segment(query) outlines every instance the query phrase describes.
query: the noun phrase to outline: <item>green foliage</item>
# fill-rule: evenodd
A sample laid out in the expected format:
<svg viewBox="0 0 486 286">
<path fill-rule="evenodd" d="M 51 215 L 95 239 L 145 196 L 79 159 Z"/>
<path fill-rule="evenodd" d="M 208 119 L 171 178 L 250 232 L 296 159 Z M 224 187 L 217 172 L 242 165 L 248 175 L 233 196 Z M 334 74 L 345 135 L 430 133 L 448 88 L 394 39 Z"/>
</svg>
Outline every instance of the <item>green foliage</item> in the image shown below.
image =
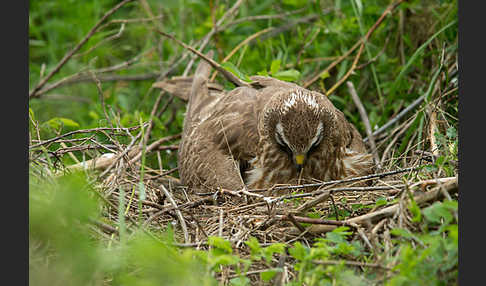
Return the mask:
<svg viewBox="0 0 486 286">
<path fill-rule="evenodd" d="M 114 285 L 180 285 L 217 285 L 215 281 L 207 270 L 206 261 L 200 258 L 205 255 L 189 249 L 182 251 L 170 245 L 172 241 L 168 235 L 161 242 L 140 231 L 136 231 L 131 237 L 119 245 L 107 248 L 104 241 L 94 240 L 89 226 L 94 221 L 99 219 L 100 202 L 95 195 L 95 191 L 89 186 L 82 173 L 63 176 L 53 182 L 38 182 L 32 177 L 29 195 L 29 219 L 30 263 L 29 274 L 32 285 L 98 285 L 107 278 Z"/>
<path fill-rule="evenodd" d="M 395 268 L 400 274 L 393 277 L 386 285 L 410 285 L 410 281 L 414 281 L 415 285 L 449 285 L 457 283 L 458 267 L 458 228 L 457 221 L 453 224 L 454 218 L 453 212 L 457 215 L 457 201 L 448 201 L 443 203 L 437 202 L 422 211 L 426 221 L 421 227 L 426 228 L 441 226 L 435 231 L 426 232 L 415 235 L 404 229 L 394 229 L 391 234 L 407 239 L 408 242 L 400 246 L 400 256 L 397 258 L 399 262 Z"/>
</svg>

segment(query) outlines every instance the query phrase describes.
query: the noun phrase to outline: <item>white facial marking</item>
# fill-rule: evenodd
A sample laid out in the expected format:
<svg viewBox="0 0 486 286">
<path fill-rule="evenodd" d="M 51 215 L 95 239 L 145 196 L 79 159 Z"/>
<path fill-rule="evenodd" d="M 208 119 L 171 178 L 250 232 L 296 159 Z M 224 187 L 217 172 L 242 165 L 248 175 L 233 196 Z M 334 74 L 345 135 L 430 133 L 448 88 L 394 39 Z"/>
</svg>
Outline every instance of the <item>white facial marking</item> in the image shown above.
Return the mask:
<svg viewBox="0 0 486 286">
<path fill-rule="evenodd" d="M 287 145 L 290 149 L 291 147 L 291 146 L 288 141 L 284 134 L 283 129 L 281 122 L 278 122 L 276 126 L 276 135 L 275 133 L 276 141 L 281 145 Z M 280 139 L 281 138 L 285 143 L 286 144 L 283 144 Z M 280 135 L 280 138 L 279 137 L 278 135 Z"/>
<path fill-rule="evenodd" d="M 322 132 L 323 126 L 322 122 L 319 122 L 316 132 L 315 136 L 312 138 L 311 142 L 308 147 L 307 149 L 309 150 L 313 145 L 317 143 L 318 145 L 320 142 L 321 139 L 322 141 Z"/>
<path fill-rule="evenodd" d="M 284 102 L 283 107 L 284 105 L 284 111 L 288 111 L 291 108 L 296 105 L 297 101 L 299 101 L 303 102 L 311 108 L 315 110 L 318 110 L 319 105 L 318 104 L 314 97 L 310 94 L 309 93 L 305 93 L 301 90 L 294 90 L 290 95 Z"/>
</svg>

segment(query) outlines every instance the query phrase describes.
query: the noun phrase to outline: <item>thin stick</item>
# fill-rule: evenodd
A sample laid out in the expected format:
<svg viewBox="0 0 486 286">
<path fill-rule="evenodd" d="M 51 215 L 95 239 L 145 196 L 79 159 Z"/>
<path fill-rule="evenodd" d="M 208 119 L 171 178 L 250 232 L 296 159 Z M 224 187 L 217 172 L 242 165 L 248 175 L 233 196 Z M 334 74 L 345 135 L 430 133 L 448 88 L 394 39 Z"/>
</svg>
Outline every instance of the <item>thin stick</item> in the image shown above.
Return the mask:
<svg viewBox="0 0 486 286">
<path fill-rule="evenodd" d="M 228 80 L 237 86 L 250 86 L 249 84 L 241 80 L 232 73 L 228 71 L 221 67 L 221 65 L 215 61 L 205 56 L 205 55 L 191 47 L 187 45 L 173 36 L 159 30 L 156 30 L 158 33 L 174 41 L 178 44 L 182 46 L 186 49 L 192 52 L 207 62 L 215 69 L 225 76 L 227 80 Z"/>
<path fill-rule="evenodd" d="M 303 226 L 298 223 L 293 215 L 294 214 L 289 213 L 286 218 L 288 220 L 295 226 L 299 229 L 301 233 L 304 233 L 306 230 Z"/>
<path fill-rule="evenodd" d="M 120 27 L 120 29 L 117 34 L 115 34 L 109 37 L 105 38 L 91 47 L 86 51 L 82 53 L 79 53 L 73 56 L 75 58 L 81 57 L 88 54 L 106 42 L 120 38 L 125 28 L 125 24 L 123 22 Z"/>
<path fill-rule="evenodd" d="M 66 62 L 86 43 L 90 37 L 94 35 L 94 34 L 103 22 L 110 16 L 120 8 L 127 3 L 134 0 L 124 0 L 118 4 L 106 13 L 95 25 L 81 41 L 71 50 L 65 55 L 57 65 L 47 76 L 43 78 L 29 94 L 29 99 L 36 97 L 37 93 L 47 82 L 53 75 L 57 73 Z"/>
<path fill-rule="evenodd" d="M 201 51 L 205 48 L 209 41 L 211 37 L 215 34 L 220 30 L 219 27 L 227 18 L 234 16 L 235 13 L 244 0 L 239 0 L 235 2 L 235 3 L 216 23 L 211 30 L 205 37 L 199 47 L 198 52 L 203 52 Z M 183 73 L 183 76 L 186 76 L 191 68 L 194 62 L 195 58 L 193 56 L 189 62 L 187 66 Z"/>
<path fill-rule="evenodd" d="M 398 121 L 410 111 L 422 103 L 424 100 L 427 94 L 424 94 L 409 105 L 408 107 L 403 110 L 388 122 L 373 132 L 372 135 L 375 137 L 380 134 Z M 367 136 L 366 138 L 362 140 L 366 143 L 369 139 Z"/>
<path fill-rule="evenodd" d="M 147 153 L 152 151 L 159 147 L 162 143 L 164 143 L 168 141 L 179 139 L 181 136 L 180 132 L 179 134 L 172 135 L 170 136 L 164 137 L 154 142 L 147 146 L 145 152 Z M 139 160 L 141 158 L 142 154 L 141 150 L 139 150 L 139 152 L 130 160 L 130 164 L 132 164 Z"/>
<path fill-rule="evenodd" d="M 339 63 L 346 58 L 363 42 L 364 38 L 362 38 L 354 44 L 347 52 L 338 58 L 322 71 L 317 74 L 312 78 L 304 83 L 303 87 L 307 88 L 309 86 L 317 80 L 324 74 L 329 71 Z"/>
<path fill-rule="evenodd" d="M 372 151 L 374 161 L 378 168 L 379 169 L 381 169 L 381 166 L 379 157 L 377 151 L 376 145 L 372 131 L 369 121 L 367 113 L 358 95 L 352 82 L 351 81 L 347 81 L 348 90 L 351 95 L 354 102 L 360 114 L 362 120 L 365 126 L 365 129 L 369 139 L 371 147 L 371 153 Z"/>
<path fill-rule="evenodd" d="M 103 91 L 101 85 L 101 83 L 93 72 L 91 72 L 91 75 L 95 84 L 96 85 L 103 111 L 106 119 L 111 127 L 114 128 L 110 118 L 107 113 L 105 103 Z"/>
<path fill-rule="evenodd" d="M 432 189 L 423 194 L 414 197 L 414 201 L 419 205 L 436 198 L 438 196 L 443 194 L 442 188 L 448 191 L 457 191 L 458 185 L 457 176 L 454 180 L 450 180 L 444 184 L 440 184 Z M 395 214 L 399 208 L 399 204 L 395 204 L 395 205 L 370 213 L 360 216 L 348 219 L 344 222 L 353 223 L 362 223 L 365 221 L 369 220 L 371 221 L 377 218 L 381 218 L 385 216 L 389 216 Z"/>
<path fill-rule="evenodd" d="M 316 264 L 325 265 L 340 265 L 342 264 L 350 266 L 367 267 L 375 268 L 379 268 L 387 270 L 391 270 L 393 269 L 376 263 L 369 263 L 354 261 L 343 260 L 339 261 L 335 260 L 328 260 L 324 261 L 316 260 L 311 261 Z"/>
<path fill-rule="evenodd" d="M 172 205 L 175 209 L 176 214 L 179 219 L 184 235 L 185 243 L 190 243 L 190 239 L 187 231 L 187 227 L 183 216 L 182 215 L 181 211 L 179 210 L 175 201 L 170 192 L 162 185 L 160 185 L 160 188 L 164 193 L 169 200 Z"/>
<path fill-rule="evenodd" d="M 371 35 L 376 29 L 383 21 L 386 15 L 390 14 L 397 6 L 407 0 L 399 0 L 387 7 L 380 17 L 375 23 L 368 31 L 362 42 L 359 50 L 353 62 L 351 67 L 343 77 L 326 92 L 327 97 L 338 88 L 343 82 L 347 80 L 347 79 L 356 68 L 361 55 L 364 49 L 366 43 L 369 39 Z"/>
<path fill-rule="evenodd" d="M 154 122 L 153 119 L 154 118 L 159 105 L 161 101 L 162 96 L 164 95 L 164 91 L 161 91 L 154 104 L 150 115 L 150 119 L 143 141 L 144 144 L 147 144 L 148 140 L 149 140 L 150 136 L 153 126 Z"/>
<path fill-rule="evenodd" d="M 241 47 L 247 44 L 252 40 L 263 34 L 271 31 L 275 29 L 272 27 L 270 27 L 253 34 L 240 43 L 223 59 L 221 63 L 227 62 Z M 210 82 L 214 81 L 215 78 L 217 74 L 217 71 L 215 71 L 212 76 L 210 80 Z"/>
<path fill-rule="evenodd" d="M 414 171 L 412 170 L 416 170 L 421 167 L 419 166 L 417 167 L 410 167 L 397 170 L 393 171 L 376 174 L 373 174 L 365 176 L 351 178 L 339 180 L 330 181 L 319 183 L 306 184 L 289 186 L 278 186 L 273 188 L 273 190 L 296 189 L 300 188 L 315 187 L 320 187 L 325 186 L 342 183 L 352 182 L 370 179 L 376 178 L 380 178 L 405 172 Z M 269 189 L 264 189 L 267 190 Z"/>
<path fill-rule="evenodd" d="M 142 126 L 133 126 L 135 127 L 123 128 L 118 128 L 120 127 L 115 128 L 105 127 L 88 129 L 78 130 L 72 131 L 47 140 L 31 146 L 29 146 L 29 149 L 35 148 L 58 140 L 60 139 L 74 134 L 85 133 L 95 132 L 108 130 L 117 131 L 130 131 L 135 130 L 141 127 Z"/>
</svg>

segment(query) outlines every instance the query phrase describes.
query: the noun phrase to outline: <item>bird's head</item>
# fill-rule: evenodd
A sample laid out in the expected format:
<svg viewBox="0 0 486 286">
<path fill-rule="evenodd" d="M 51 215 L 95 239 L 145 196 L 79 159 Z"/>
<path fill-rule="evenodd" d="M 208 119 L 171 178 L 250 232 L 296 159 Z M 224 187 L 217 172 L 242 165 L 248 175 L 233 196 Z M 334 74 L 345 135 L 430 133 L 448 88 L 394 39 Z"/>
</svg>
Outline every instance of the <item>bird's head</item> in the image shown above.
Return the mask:
<svg viewBox="0 0 486 286">
<path fill-rule="evenodd" d="M 264 131 L 271 140 L 272 144 L 276 144 L 280 151 L 287 154 L 298 172 L 304 167 L 307 160 L 315 152 L 321 149 L 321 143 L 333 145 L 331 133 L 335 126 L 336 116 L 332 109 L 332 105 L 328 99 L 323 95 L 319 93 L 300 88 L 296 88 L 289 90 L 281 90 L 275 94 L 265 107 L 262 122 Z"/>
</svg>

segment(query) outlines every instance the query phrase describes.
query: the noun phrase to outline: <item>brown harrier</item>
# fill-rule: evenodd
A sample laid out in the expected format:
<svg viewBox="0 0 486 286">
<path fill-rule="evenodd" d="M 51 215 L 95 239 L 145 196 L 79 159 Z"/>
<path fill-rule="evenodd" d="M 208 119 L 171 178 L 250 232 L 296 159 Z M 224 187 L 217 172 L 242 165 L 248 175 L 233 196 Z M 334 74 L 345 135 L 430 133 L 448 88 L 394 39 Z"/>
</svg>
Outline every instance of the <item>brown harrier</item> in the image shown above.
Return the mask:
<svg viewBox="0 0 486 286">
<path fill-rule="evenodd" d="M 270 77 L 256 76 L 251 77 L 251 87 L 239 87 L 229 91 L 224 91 L 216 84 L 208 83 L 211 67 L 203 60 L 199 65 L 194 76 L 190 79 L 166 82 L 161 87 L 188 99 L 188 104 L 178 156 L 179 171 L 182 183 L 193 188 L 219 188 L 238 190 L 246 186 L 250 188 L 264 188 L 279 184 L 322 181 L 369 174 L 372 168 L 372 157 L 367 153 L 361 137 L 355 127 L 346 120 L 342 112 L 336 109 L 327 97 L 317 92 L 305 89 L 295 84 L 282 81 Z"/>
</svg>

